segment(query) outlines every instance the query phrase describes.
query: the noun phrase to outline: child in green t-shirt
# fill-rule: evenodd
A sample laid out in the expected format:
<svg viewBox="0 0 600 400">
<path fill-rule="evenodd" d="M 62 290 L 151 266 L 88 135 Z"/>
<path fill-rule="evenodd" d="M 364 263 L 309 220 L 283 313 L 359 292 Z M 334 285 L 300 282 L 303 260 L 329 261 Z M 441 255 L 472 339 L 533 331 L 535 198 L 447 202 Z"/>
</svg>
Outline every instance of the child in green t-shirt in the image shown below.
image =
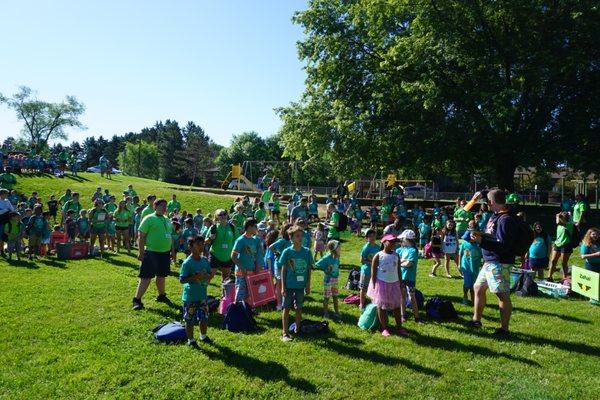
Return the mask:
<svg viewBox="0 0 600 400">
<path fill-rule="evenodd" d="M 12 258 L 12 253 L 16 253 L 16 259 L 20 261 L 21 251 L 21 242 L 25 229 L 19 214 L 15 212 L 10 212 L 8 218 L 9 216 L 9 220 L 4 226 L 4 230 L 3 234 L 7 237 L 7 251 L 8 259 L 11 260 Z"/>
<path fill-rule="evenodd" d="M 200 334 L 200 341 L 207 344 L 213 343 L 207 335 L 207 323 L 209 314 L 207 304 L 207 288 L 211 273 L 210 265 L 207 258 L 203 256 L 204 246 L 204 237 L 200 236 L 190 236 L 188 242 L 188 247 L 191 253 L 182 264 L 179 275 L 179 279 L 183 286 L 182 300 L 183 304 L 183 316 L 186 326 L 186 333 L 188 340 L 188 345 L 192 347 L 197 347 L 197 343 L 194 339 L 193 333 L 195 324 L 199 326 Z"/>
</svg>

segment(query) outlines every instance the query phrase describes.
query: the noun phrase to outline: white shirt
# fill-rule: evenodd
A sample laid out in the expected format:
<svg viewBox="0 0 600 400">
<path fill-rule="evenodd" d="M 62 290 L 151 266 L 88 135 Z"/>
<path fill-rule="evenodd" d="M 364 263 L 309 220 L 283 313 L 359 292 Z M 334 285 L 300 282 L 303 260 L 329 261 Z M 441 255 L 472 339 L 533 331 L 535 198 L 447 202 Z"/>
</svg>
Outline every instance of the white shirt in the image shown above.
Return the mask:
<svg viewBox="0 0 600 400">
<path fill-rule="evenodd" d="M 377 279 L 389 283 L 394 283 L 399 281 L 399 255 L 395 252 L 389 254 L 384 251 L 380 251 L 378 254 L 379 261 L 377 269 Z"/>
</svg>

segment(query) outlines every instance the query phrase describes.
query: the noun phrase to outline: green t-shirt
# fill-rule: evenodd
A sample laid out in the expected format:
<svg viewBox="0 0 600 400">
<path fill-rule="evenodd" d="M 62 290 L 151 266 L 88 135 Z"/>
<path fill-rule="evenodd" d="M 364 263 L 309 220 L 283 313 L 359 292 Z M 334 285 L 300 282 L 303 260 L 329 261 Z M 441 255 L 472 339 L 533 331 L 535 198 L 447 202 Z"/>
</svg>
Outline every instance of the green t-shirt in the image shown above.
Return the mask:
<svg viewBox="0 0 600 400">
<path fill-rule="evenodd" d="M 124 210 L 118 211 L 119 210 L 114 211 L 113 215 L 115 219 L 117 228 L 118 227 L 123 228 L 127 227 L 131 224 L 132 220 L 132 213 L 126 207 Z"/>
<path fill-rule="evenodd" d="M 146 249 L 150 251 L 159 252 L 167 252 L 171 250 L 172 242 L 172 225 L 168 218 L 152 213 L 144 218 L 139 226 L 138 230 L 146 235 Z"/>
<path fill-rule="evenodd" d="M 4 225 L 4 233 L 7 236 L 8 240 L 13 240 L 20 236 L 24 231 L 24 224 L 20 221 L 16 223 L 10 221 L 5 224 Z"/>
<path fill-rule="evenodd" d="M 172 212 L 177 209 L 177 210 L 181 210 L 181 204 L 179 201 L 175 200 L 172 200 L 168 202 L 167 206 L 167 210 L 168 212 Z"/>
<path fill-rule="evenodd" d="M 261 201 L 266 204 L 265 205 L 269 203 L 271 199 L 272 193 L 270 190 L 266 190 L 262 193 L 261 197 Z"/>
<path fill-rule="evenodd" d="M 337 224 L 339 224 L 340 218 L 340 214 L 338 211 L 334 211 L 331 216 L 329 229 L 328 232 L 328 239 L 339 239 L 340 237 L 340 233 L 336 227 Z"/>
<path fill-rule="evenodd" d="M 286 289 L 302 289 L 306 287 L 309 275 L 309 270 L 314 263 L 312 255 L 309 249 L 302 247 L 298 250 L 296 250 L 292 247 L 288 247 L 283 252 L 280 258 L 280 264 L 286 268 L 286 274 L 281 278 L 285 280 L 285 285 Z"/>
<path fill-rule="evenodd" d="M 280 210 L 280 201 L 278 198 L 273 200 L 273 210 L 277 212 L 281 211 Z"/>
<path fill-rule="evenodd" d="M 224 225 L 218 224 L 211 227 L 210 235 L 215 234 L 215 237 L 211 244 L 210 253 L 218 259 L 219 261 L 226 262 L 231 260 L 231 252 L 233 248 L 234 238 L 234 232 L 229 223 Z"/>
<path fill-rule="evenodd" d="M 340 262 L 339 258 L 334 258 L 331 253 L 327 253 L 324 257 L 320 258 L 315 264 L 316 268 L 323 270 L 325 274 L 324 275 L 325 279 L 330 278 L 339 278 L 339 266 Z"/>
<path fill-rule="evenodd" d="M 467 211 L 463 208 L 458 208 L 454 213 L 454 219 L 456 223 L 456 229 L 458 232 L 462 232 L 467 230 L 468 228 L 468 221 L 473 218 L 473 214 L 471 212 Z"/>
<path fill-rule="evenodd" d="M 575 223 L 579 223 L 582 217 L 582 216 L 586 209 L 586 205 L 583 201 L 579 201 L 574 205 L 573 210 L 573 222 Z"/>
<path fill-rule="evenodd" d="M 205 301 L 207 298 L 208 279 L 203 281 L 189 282 L 183 284 L 182 302 L 192 302 Z M 211 270 L 209 262 L 207 258 L 202 256 L 198 259 L 194 259 L 192 255 L 191 255 L 186 258 L 182 264 L 179 275 L 180 279 L 190 277 L 196 273 L 203 272 L 210 274 Z"/>
<path fill-rule="evenodd" d="M 155 211 L 153 207 L 149 205 L 148 205 L 142 210 L 141 215 L 141 220 L 142 220 L 147 216 L 153 214 Z"/>
<path fill-rule="evenodd" d="M 16 183 L 16 178 L 13 174 L 6 172 L 1 174 L 0 175 L 0 188 L 6 189 L 11 191 Z"/>
<path fill-rule="evenodd" d="M 265 209 L 259 209 L 254 213 L 254 217 L 258 222 L 265 221 L 266 219 L 267 214 Z"/>
<path fill-rule="evenodd" d="M 118 209 L 118 206 L 114 203 L 107 203 L 104 207 L 108 212 L 112 214 L 113 213 Z"/>
<path fill-rule="evenodd" d="M 64 194 L 59 200 L 59 202 L 63 205 L 67 203 L 68 201 L 72 200 L 72 195 L 70 195 Z"/>
<path fill-rule="evenodd" d="M 239 235 L 243 230 L 244 224 L 246 217 L 243 213 L 238 213 L 236 212 L 232 214 L 231 219 L 233 224 L 236 228 L 236 232 L 237 231 Z"/>
<path fill-rule="evenodd" d="M 106 229 L 107 226 L 108 212 L 105 208 L 95 208 L 89 210 L 88 213 L 89 214 L 92 226 L 95 229 Z"/>
<path fill-rule="evenodd" d="M 562 247 L 571 243 L 571 241 L 574 231 L 574 224 L 570 221 L 563 225 L 557 225 L 557 237 L 555 241 L 555 247 Z"/>
<path fill-rule="evenodd" d="M 367 243 L 362 247 L 360 255 L 362 260 L 365 259 L 369 262 L 361 264 L 361 273 L 366 276 L 370 278 L 371 272 L 371 263 L 374 256 L 376 254 L 380 251 L 380 246 L 373 244 Z"/>
<path fill-rule="evenodd" d="M 241 266 L 237 265 L 235 267 L 236 275 L 241 273 L 242 271 L 251 271 L 255 270 L 257 261 L 260 257 L 261 250 L 260 247 L 260 240 L 256 237 L 248 237 L 243 235 L 236 239 L 232 250 L 237 253 Z"/>
<path fill-rule="evenodd" d="M 72 199 L 64 203 L 62 210 L 62 211 L 65 215 L 67 211 L 72 210 L 73 210 L 75 215 L 79 214 L 79 213 L 82 208 L 81 203 L 77 202 L 76 204 Z"/>
</svg>

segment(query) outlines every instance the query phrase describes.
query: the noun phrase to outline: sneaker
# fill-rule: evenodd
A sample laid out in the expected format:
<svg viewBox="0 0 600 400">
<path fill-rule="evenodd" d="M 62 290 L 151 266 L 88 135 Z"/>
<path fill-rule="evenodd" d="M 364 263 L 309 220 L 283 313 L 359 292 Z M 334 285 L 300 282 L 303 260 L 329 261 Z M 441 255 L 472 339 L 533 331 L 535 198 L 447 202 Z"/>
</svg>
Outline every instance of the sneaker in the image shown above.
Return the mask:
<svg viewBox="0 0 600 400">
<path fill-rule="evenodd" d="M 169 304 L 171 304 L 171 302 L 166 295 L 167 294 L 161 294 L 156 297 L 155 301 L 164 303 Z"/>
<path fill-rule="evenodd" d="M 196 341 L 194 340 L 188 340 L 187 344 L 190 348 L 194 348 L 195 349 L 199 348 L 199 347 Z"/>
<path fill-rule="evenodd" d="M 141 300 L 136 298 L 133 298 L 133 310 L 136 311 L 142 310 L 144 307 L 144 306 Z"/>
<path fill-rule="evenodd" d="M 283 334 L 281 337 L 281 341 L 285 342 L 289 342 L 293 340 L 293 338 L 287 334 Z"/>
<path fill-rule="evenodd" d="M 447 278 L 451 279 L 452 277 L 452 275 L 448 274 L 447 273 L 446 278 Z"/>
<path fill-rule="evenodd" d="M 470 306 L 471 304 L 471 303 L 468 299 L 464 298 L 462 300 L 462 304 L 465 305 Z"/>
<path fill-rule="evenodd" d="M 210 345 L 213 344 L 213 340 L 211 339 L 207 336 L 204 337 L 199 340 L 205 344 L 206 344 Z"/>
<path fill-rule="evenodd" d="M 502 338 L 506 338 L 510 336 L 510 332 L 509 331 L 502 328 L 497 328 L 493 333 L 492 335 L 493 337 L 501 339 Z"/>
<path fill-rule="evenodd" d="M 434 273 L 430 273 L 429 276 L 430 277 L 434 278 L 438 276 Z"/>
<path fill-rule="evenodd" d="M 405 328 L 401 327 L 397 329 L 397 334 L 400 336 L 408 336 L 409 333 Z"/>
<path fill-rule="evenodd" d="M 471 320 L 466 323 L 467 327 L 478 328 L 482 327 L 482 325 L 480 321 Z"/>
<path fill-rule="evenodd" d="M 391 334 L 388 329 L 384 329 L 381 333 L 382 336 L 387 337 L 391 336 Z"/>
</svg>

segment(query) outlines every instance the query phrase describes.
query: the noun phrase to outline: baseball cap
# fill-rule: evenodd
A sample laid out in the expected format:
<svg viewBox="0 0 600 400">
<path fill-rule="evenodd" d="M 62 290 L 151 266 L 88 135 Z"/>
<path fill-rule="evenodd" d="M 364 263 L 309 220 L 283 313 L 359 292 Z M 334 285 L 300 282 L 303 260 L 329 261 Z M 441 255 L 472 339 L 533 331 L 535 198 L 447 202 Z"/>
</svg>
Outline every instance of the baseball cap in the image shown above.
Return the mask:
<svg viewBox="0 0 600 400">
<path fill-rule="evenodd" d="M 398 237 L 398 239 L 403 239 L 414 240 L 416 237 L 416 235 L 414 231 L 409 229 L 405 229 Z"/>
<path fill-rule="evenodd" d="M 267 224 L 263 223 L 265 222 L 261 222 L 257 225 L 257 229 L 260 231 L 266 231 L 268 229 Z"/>
<path fill-rule="evenodd" d="M 381 242 L 390 241 L 398 241 L 398 238 L 394 235 L 390 234 L 386 234 L 381 238 Z"/>
</svg>

